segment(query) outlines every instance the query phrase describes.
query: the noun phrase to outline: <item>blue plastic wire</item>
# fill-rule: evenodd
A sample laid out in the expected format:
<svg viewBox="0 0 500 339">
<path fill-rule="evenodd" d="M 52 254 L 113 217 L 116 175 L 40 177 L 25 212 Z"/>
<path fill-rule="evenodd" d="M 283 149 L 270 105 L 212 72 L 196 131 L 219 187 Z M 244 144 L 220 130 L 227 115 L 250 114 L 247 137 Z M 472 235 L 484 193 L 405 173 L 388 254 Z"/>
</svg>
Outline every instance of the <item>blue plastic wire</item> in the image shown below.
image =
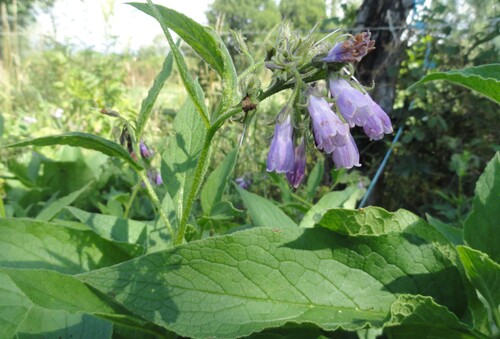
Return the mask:
<svg viewBox="0 0 500 339">
<path fill-rule="evenodd" d="M 398 141 L 401 136 L 403 131 L 403 127 L 399 127 L 395 137 L 392 142 L 390 147 L 386 153 L 382 162 L 377 170 L 377 171 L 370 184 L 361 202 L 360 203 L 359 208 L 363 208 L 364 207 L 376 184 L 386 165 L 389 159 L 395 145 Z"/>
</svg>

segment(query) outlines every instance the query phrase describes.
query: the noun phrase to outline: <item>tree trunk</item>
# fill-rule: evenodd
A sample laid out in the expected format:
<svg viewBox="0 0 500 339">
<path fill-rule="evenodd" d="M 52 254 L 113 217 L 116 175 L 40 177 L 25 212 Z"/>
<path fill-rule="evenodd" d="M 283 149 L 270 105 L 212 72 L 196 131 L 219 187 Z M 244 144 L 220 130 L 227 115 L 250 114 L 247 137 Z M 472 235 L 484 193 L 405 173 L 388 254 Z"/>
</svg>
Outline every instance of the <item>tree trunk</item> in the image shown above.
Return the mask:
<svg viewBox="0 0 500 339">
<path fill-rule="evenodd" d="M 407 45 L 407 34 L 402 41 L 403 32 L 407 32 L 406 23 L 408 16 L 414 4 L 413 0 L 365 0 L 358 11 L 355 25 L 357 32 L 371 29 L 372 35 L 376 49 L 363 58 L 356 68 L 356 73 L 359 81 L 364 85 L 370 85 L 374 82 L 375 86 L 370 95 L 389 115 L 394 124 L 395 118 L 391 113 L 395 98 L 396 88 L 400 67 L 405 55 L 404 51 Z M 370 168 L 371 176 L 375 173 L 387 149 L 383 142 L 370 146 L 370 155 L 373 156 L 372 168 Z M 372 192 L 366 204 L 370 205 L 383 205 L 383 194 L 384 190 L 383 175 Z M 360 149 L 363 149 L 365 145 L 360 144 Z M 369 157 L 364 155 L 365 159 Z"/>
<path fill-rule="evenodd" d="M 390 115 L 394 101 L 396 85 L 400 66 L 404 56 L 404 51 L 407 44 L 407 40 L 401 40 L 402 34 L 405 30 L 406 22 L 409 13 L 413 6 L 413 0 L 364 0 L 364 1 L 358 12 L 355 27 L 360 31 L 372 28 L 372 39 L 376 41 L 375 45 L 376 49 L 363 58 L 357 67 L 357 72 L 358 78 L 364 85 L 368 85 L 375 81 L 376 86 L 371 94 L 373 99 Z"/>
</svg>

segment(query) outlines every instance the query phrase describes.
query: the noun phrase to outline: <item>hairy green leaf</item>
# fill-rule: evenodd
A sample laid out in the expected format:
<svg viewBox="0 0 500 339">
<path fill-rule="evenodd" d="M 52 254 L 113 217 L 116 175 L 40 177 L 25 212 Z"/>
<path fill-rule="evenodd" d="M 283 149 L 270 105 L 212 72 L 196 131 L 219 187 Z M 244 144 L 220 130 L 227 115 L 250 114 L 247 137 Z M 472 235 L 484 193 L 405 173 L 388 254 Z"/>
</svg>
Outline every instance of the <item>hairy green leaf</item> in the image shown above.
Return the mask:
<svg viewBox="0 0 500 339">
<path fill-rule="evenodd" d="M 69 228 L 59 224 L 27 219 L 5 218 L 0 220 L 0 267 L 50 269 L 65 273 L 79 273 L 105 266 L 109 266 L 132 258 L 110 242 L 103 239 L 90 230 L 86 231 Z"/>
<path fill-rule="evenodd" d="M 32 337 L 43 338 L 82 338 L 105 339 L 112 339 L 113 324 L 109 321 L 86 314 L 75 314 L 64 311 L 49 310 L 33 305 L 26 317 L 19 327 L 16 335 L 20 338 Z"/>
<path fill-rule="evenodd" d="M 238 150 L 233 148 L 226 156 L 216 169 L 211 173 L 201 191 L 201 203 L 204 214 L 208 216 L 212 214 L 212 209 L 217 203 L 221 202 L 222 196 L 227 186 L 228 180 L 234 169 L 236 162 Z"/>
<path fill-rule="evenodd" d="M 474 286 L 481 294 L 489 305 L 495 322 L 497 326 L 500 325 L 500 265 L 492 260 L 485 254 L 479 251 L 470 248 L 466 246 L 458 246 L 457 249 L 461 261 L 465 269 L 465 273 Z"/>
<path fill-rule="evenodd" d="M 471 89 L 500 104 L 500 64 L 487 64 L 489 65 L 484 65 L 466 68 L 461 70 L 456 70 L 445 72 L 435 72 L 427 75 L 410 87 L 416 86 L 426 82 L 437 80 L 445 80 Z"/>
<path fill-rule="evenodd" d="M 255 226 L 264 227 L 280 228 L 297 227 L 297 224 L 278 207 L 273 204 L 272 202 L 253 193 L 247 191 L 237 186 L 235 186 L 241 197 L 246 208 L 247 208 Z"/>
<path fill-rule="evenodd" d="M 148 120 L 151 115 L 152 109 L 161 90 L 165 82 L 169 77 L 172 71 L 173 63 L 173 54 L 170 52 L 165 59 L 161 70 L 154 80 L 153 86 L 150 89 L 146 98 L 142 102 L 140 111 L 137 122 L 136 130 L 136 134 L 137 138 L 141 138 L 142 133 L 146 124 Z"/>
<path fill-rule="evenodd" d="M 452 244 L 457 245 L 463 244 L 463 231 L 457 227 L 450 225 L 446 224 L 435 218 L 429 215 L 426 215 L 429 224 L 436 228 L 439 232 L 449 240 Z"/>
<path fill-rule="evenodd" d="M 89 182 L 89 183 L 79 190 L 71 193 L 64 197 L 58 199 L 54 201 L 49 204 L 37 215 L 36 219 L 42 221 L 50 221 L 55 217 L 66 207 L 74 202 L 93 182 Z"/>
<path fill-rule="evenodd" d="M 497 152 L 493 158 L 488 164 L 484 172 L 480 177 L 476 185 L 475 195 L 471 212 L 465 221 L 464 228 L 464 240 L 466 244 L 489 255 L 489 257 L 500 264 L 500 234 L 499 230 L 500 222 L 500 212 L 499 208 L 500 194 L 500 153 Z"/>
<path fill-rule="evenodd" d="M 336 191 L 330 192 L 324 195 L 316 204 L 312 206 L 309 210 L 304 216 L 300 223 L 300 227 L 304 227 L 309 228 L 314 226 L 314 224 L 318 223 L 327 211 L 333 208 L 342 207 L 345 202 L 349 200 L 352 195 L 358 193 L 359 189 L 351 186 L 341 191 Z"/>
<path fill-rule="evenodd" d="M 14 283 L 9 276 L 0 272 L 0 338 L 12 338 L 20 325 L 26 317 L 32 306 L 31 302 Z"/>
<path fill-rule="evenodd" d="M 42 146 L 65 145 L 84 148 L 98 151 L 109 156 L 120 158 L 128 163 L 137 170 L 142 170 L 142 166 L 132 158 L 128 152 L 120 145 L 114 142 L 92 134 L 79 132 L 71 132 L 62 134 L 37 138 L 16 143 L 5 146 L 3 147 L 22 147 L 31 145 L 36 146 Z"/>
<path fill-rule="evenodd" d="M 180 220 L 187 201 L 187 196 L 193 182 L 195 169 L 203 146 L 206 130 L 202 120 L 195 110 L 192 101 L 187 99 L 179 111 L 174 122 L 175 135 L 169 137 L 167 149 L 162 155 L 162 165 L 161 169 L 162 175 L 166 183 L 167 190 L 174 204 L 178 220 Z"/>
<path fill-rule="evenodd" d="M 395 302 L 391 305 L 391 318 L 385 325 L 384 332 L 391 338 L 476 338 L 466 324 L 460 322 L 456 315 L 451 312 L 445 307 L 434 302 L 433 298 L 417 295 L 411 295 L 406 294 L 398 296 Z"/>
<path fill-rule="evenodd" d="M 342 234 L 349 235 L 372 235 L 386 234 L 392 232 L 400 232 L 405 228 L 409 226 L 412 222 L 423 221 L 410 212 L 403 210 L 399 210 L 395 213 L 391 213 L 379 207 L 369 207 L 357 210 L 337 209 L 332 209 L 325 213 L 318 224 L 321 226 Z"/>
<path fill-rule="evenodd" d="M 197 337 L 240 337 L 267 328 L 280 326 L 288 322 L 313 323 L 327 330 L 341 328 L 353 330 L 369 325 L 381 327 L 387 319 L 392 304 L 400 294 L 418 294 L 431 296 L 457 314 L 464 314 L 466 303 L 459 271 L 435 246 L 414 233 L 395 233 L 373 236 L 346 237 L 322 228 L 305 229 L 293 228 L 276 229 L 254 228 L 232 234 L 189 243 L 161 252 L 140 257 L 119 265 L 79 275 L 80 279 L 101 292 L 116 295 L 116 300 L 148 320 L 172 330 L 182 336 Z"/>
<path fill-rule="evenodd" d="M 132 256 L 136 256 L 144 253 L 147 246 L 148 229 L 147 224 L 129 219 L 125 219 L 112 216 L 94 213 L 90 213 L 73 207 L 68 207 L 67 210 L 83 223 L 90 227 L 91 229 L 101 237 L 112 242 L 126 252 Z"/>
</svg>

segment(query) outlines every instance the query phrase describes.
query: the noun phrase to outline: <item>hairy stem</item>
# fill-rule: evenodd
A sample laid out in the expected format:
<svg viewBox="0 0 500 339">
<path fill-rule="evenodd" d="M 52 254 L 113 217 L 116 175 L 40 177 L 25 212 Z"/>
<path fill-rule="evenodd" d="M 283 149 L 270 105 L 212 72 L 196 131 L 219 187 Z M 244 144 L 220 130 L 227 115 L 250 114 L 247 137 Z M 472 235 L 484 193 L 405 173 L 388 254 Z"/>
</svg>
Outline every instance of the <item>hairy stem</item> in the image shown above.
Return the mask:
<svg viewBox="0 0 500 339">
<path fill-rule="evenodd" d="M 171 225 L 162 207 L 157 195 L 156 194 L 147 176 L 145 171 L 143 171 L 137 172 L 144 183 L 151 200 L 160 214 L 160 218 L 162 219 L 166 226 L 170 235 L 174 238 L 174 233 Z"/>
</svg>

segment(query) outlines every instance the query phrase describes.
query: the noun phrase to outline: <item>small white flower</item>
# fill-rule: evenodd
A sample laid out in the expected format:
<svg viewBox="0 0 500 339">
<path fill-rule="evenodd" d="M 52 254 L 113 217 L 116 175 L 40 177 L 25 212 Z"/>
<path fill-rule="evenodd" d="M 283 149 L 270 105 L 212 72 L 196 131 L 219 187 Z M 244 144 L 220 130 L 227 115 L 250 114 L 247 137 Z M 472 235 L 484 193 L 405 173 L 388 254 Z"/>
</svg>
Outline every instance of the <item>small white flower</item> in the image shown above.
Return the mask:
<svg viewBox="0 0 500 339">
<path fill-rule="evenodd" d="M 59 108 L 58 108 L 51 114 L 54 118 L 59 119 L 61 119 L 63 115 L 64 111 L 63 109 Z"/>
<path fill-rule="evenodd" d="M 24 123 L 28 124 L 32 124 L 37 122 L 37 119 L 34 117 L 28 116 L 24 116 L 22 120 L 23 120 Z"/>
</svg>

